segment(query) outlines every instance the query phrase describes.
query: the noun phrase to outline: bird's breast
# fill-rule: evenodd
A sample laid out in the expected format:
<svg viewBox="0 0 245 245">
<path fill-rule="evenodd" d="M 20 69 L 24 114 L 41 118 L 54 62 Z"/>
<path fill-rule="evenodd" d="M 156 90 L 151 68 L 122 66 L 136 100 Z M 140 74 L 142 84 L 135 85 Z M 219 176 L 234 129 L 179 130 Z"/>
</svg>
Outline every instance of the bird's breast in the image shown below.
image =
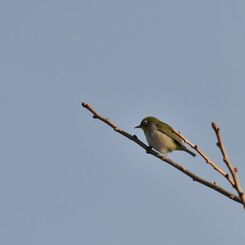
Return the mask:
<svg viewBox="0 0 245 245">
<path fill-rule="evenodd" d="M 170 152 L 176 149 L 176 144 L 173 139 L 168 136 L 160 131 L 158 130 L 153 130 L 149 131 L 146 131 L 145 134 L 148 144 L 156 150 L 162 153 L 165 153 Z"/>
</svg>

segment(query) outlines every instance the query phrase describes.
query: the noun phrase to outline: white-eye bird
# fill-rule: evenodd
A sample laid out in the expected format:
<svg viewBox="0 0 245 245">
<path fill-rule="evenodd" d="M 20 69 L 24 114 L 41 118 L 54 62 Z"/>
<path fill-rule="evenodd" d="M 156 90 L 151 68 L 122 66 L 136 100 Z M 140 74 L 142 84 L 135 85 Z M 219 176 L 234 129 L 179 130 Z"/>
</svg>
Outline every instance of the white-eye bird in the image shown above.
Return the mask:
<svg viewBox="0 0 245 245">
<path fill-rule="evenodd" d="M 164 155 L 167 155 L 168 152 L 171 152 L 175 150 L 180 150 L 185 151 L 194 157 L 197 155 L 191 151 L 184 146 L 181 137 L 174 132 L 172 128 L 172 127 L 165 123 L 154 117 L 146 117 L 141 121 L 140 125 L 135 127 L 136 128 L 140 128 L 143 130 L 147 140 L 149 146 L 153 148 Z"/>
</svg>

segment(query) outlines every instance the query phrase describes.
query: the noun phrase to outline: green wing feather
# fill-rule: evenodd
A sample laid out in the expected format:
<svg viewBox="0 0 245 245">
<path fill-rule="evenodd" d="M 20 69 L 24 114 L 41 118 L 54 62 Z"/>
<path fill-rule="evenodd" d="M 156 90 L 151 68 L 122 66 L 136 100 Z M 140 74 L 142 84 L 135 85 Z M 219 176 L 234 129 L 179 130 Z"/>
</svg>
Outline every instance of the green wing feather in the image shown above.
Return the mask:
<svg viewBox="0 0 245 245">
<path fill-rule="evenodd" d="M 184 147 L 183 146 L 182 139 L 175 133 L 174 132 L 172 128 L 172 127 L 167 124 L 163 122 L 159 122 L 158 121 L 157 126 L 161 132 L 173 139 L 177 144 L 182 146 L 182 148 L 186 148 Z"/>
</svg>

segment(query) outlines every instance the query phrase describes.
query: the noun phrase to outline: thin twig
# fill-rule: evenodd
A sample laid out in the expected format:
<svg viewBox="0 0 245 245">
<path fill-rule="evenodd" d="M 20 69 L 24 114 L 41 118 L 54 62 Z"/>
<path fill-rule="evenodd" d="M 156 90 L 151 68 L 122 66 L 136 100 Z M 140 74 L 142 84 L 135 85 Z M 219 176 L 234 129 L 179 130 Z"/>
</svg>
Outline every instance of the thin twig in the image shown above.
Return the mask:
<svg viewBox="0 0 245 245">
<path fill-rule="evenodd" d="M 245 210 L 245 195 L 242 188 L 239 180 L 238 173 L 237 169 L 235 168 L 230 160 L 226 150 L 224 144 L 222 137 L 220 133 L 220 128 L 216 123 L 212 122 L 212 127 L 214 130 L 218 141 L 217 145 L 219 148 L 223 157 L 223 160 L 230 172 L 234 181 L 234 187 L 239 195 Z"/>
<path fill-rule="evenodd" d="M 120 128 L 114 123 L 109 119 L 103 116 L 98 113 L 88 104 L 82 101 L 81 105 L 88 110 L 93 114 L 93 118 L 97 119 L 105 123 L 112 128 L 117 132 L 130 140 L 134 142 L 144 149 L 148 153 L 158 158 L 174 167 L 191 178 L 192 178 L 192 180 L 202 184 L 218 192 L 234 201 L 241 203 L 241 201 L 240 197 L 228 191 L 214 182 L 214 183 L 210 182 L 199 176 L 195 174 L 181 165 L 170 159 L 163 156 L 145 144 L 140 140 L 138 139 L 136 135 L 132 135 Z"/>
<path fill-rule="evenodd" d="M 205 160 L 207 164 L 211 165 L 215 170 L 227 179 L 234 189 L 234 184 L 235 184 L 233 180 L 228 173 L 227 173 L 221 168 L 207 157 L 207 156 L 198 146 L 194 144 L 189 140 L 182 134 L 174 129 L 173 128 L 173 132 L 174 132 L 181 137 L 183 141 L 199 153 L 200 156 Z"/>
</svg>

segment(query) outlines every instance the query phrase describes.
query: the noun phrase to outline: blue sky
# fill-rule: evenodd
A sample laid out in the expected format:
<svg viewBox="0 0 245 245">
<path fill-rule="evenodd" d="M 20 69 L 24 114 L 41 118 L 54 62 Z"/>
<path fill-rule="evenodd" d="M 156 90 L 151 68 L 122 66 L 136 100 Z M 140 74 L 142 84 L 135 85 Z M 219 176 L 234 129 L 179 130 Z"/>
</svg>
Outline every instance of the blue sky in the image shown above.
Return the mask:
<svg viewBox="0 0 245 245">
<path fill-rule="evenodd" d="M 81 100 L 91 103 L 98 111 L 109 117 L 121 127 L 145 140 L 142 132 L 134 128 L 144 116 L 153 115 L 163 120 L 182 132 L 198 145 L 221 166 L 225 168 L 210 125 L 213 120 L 220 124 L 227 148 L 234 163 L 238 167 L 241 181 L 245 188 L 244 143 L 245 40 L 245 2 L 240 0 L 230 1 L 207 0 L 121 1 L 76 1 L 29 1 L 4 1 L 0 3 L 1 44 L 0 49 L 0 101 L 1 105 L 0 140 L 1 153 L 0 186 L 1 199 L 0 206 L 0 243 L 5 245 L 78 244 L 94 245 L 149 244 L 212 244 L 245 244 L 245 221 L 242 206 L 196 183 L 164 163 L 144 153 L 142 149 L 115 133 L 105 125 L 95 120 L 80 105 Z M 230 190 L 229 185 L 198 157 L 194 159 L 181 151 L 169 156 L 207 179 L 217 182 Z"/>
</svg>

